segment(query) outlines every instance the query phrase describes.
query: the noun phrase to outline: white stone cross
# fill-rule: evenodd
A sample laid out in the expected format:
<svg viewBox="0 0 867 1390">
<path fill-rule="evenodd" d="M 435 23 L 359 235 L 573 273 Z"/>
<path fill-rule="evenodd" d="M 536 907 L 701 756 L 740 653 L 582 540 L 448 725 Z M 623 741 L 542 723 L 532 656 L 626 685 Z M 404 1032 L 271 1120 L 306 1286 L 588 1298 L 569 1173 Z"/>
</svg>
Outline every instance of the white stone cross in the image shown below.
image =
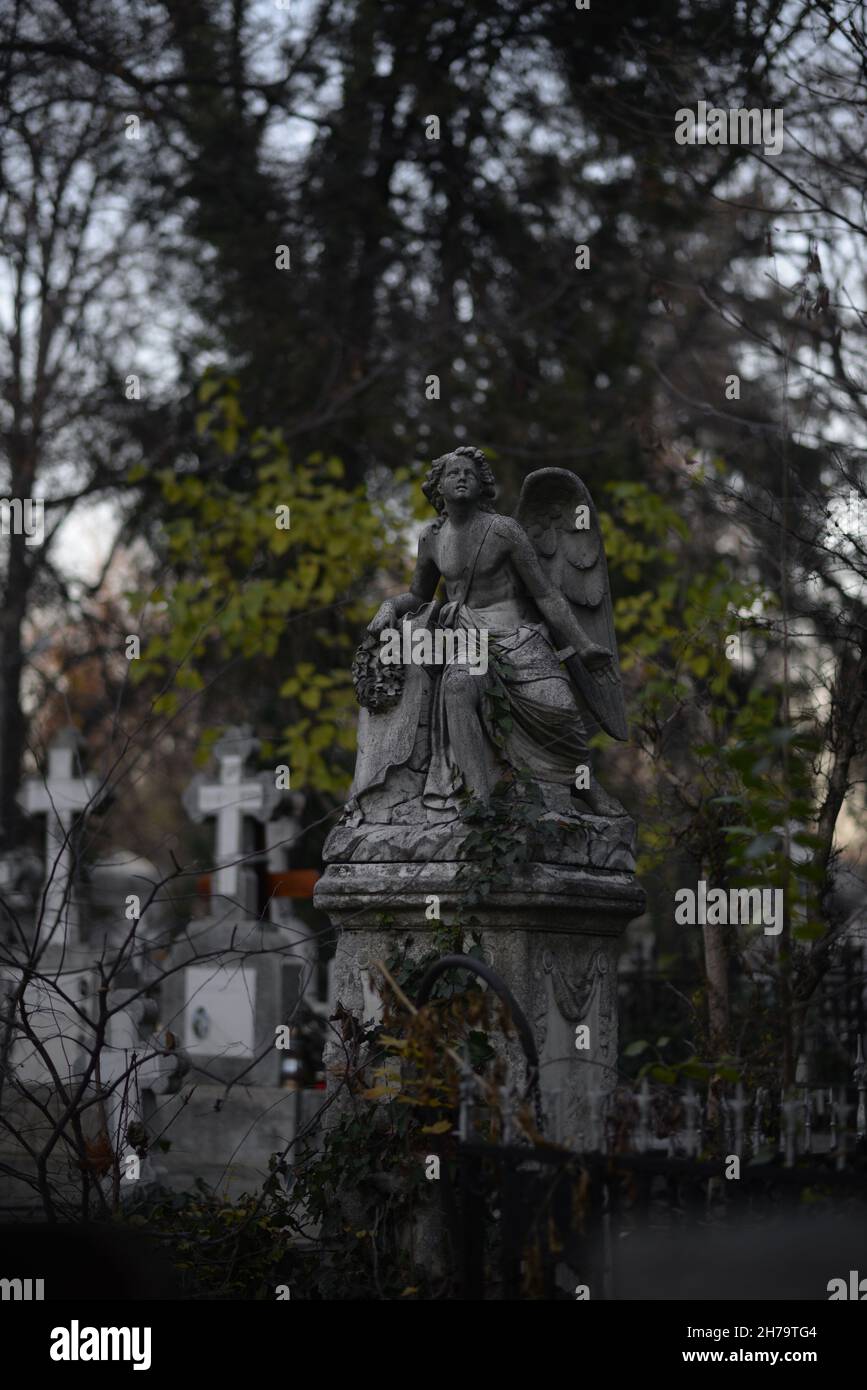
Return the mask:
<svg viewBox="0 0 867 1390">
<path fill-rule="evenodd" d="M 48 775 L 25 778 L 17 801 L 26 814 L 45 814 L 46 820 L 44 876 L 46 885 L 44 921 L 47 937 L 52 934 L 63 916 L 65 929 L 62 945 L 79 944 L 77 904 L 74 899 L 73 870 L 73 848 L 69 837 L 76 817 L 93 805 L 100 784 L 97 776 L 75 776 L 75 760 L 80 741 L 77 730 L 69 727 L 57 735 L 48 749 Z"/>
<path fill-rule="evenodd" d="M 247 764 L 259 746 L 259 741 L 251 737 L 248 725 L 229 729 L 214 749 L 218 765 L 218 779 L 215 783 L 198 773 L 183 795 L 183 803 L 192 820 L 200 822 L 209 817 L 216 819 L 215 870 L 211 877 L 211 898 L 220 896 L 237 901 L 240 895 L 242 860 L 247 852 L 244 843 L 244 822 L 250 816 L 266 823 L 281 799 L 273 772 L 247 773 Z"/>
</svg>

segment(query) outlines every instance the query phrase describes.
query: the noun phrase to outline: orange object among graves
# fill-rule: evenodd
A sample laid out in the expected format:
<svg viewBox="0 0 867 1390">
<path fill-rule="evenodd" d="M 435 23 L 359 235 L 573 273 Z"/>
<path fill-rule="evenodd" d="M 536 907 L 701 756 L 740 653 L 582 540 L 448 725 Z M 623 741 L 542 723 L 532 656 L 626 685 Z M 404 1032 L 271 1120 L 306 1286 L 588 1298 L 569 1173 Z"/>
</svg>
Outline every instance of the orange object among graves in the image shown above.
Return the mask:
<svg viewBox="0 0 867 1390">
<path fill-rule="evenodd" d="M 315 884 L 321 876 L 319 871 L 314 869 L 296 869 L 267 875 L 269 897 L 300 899 L 312 899 Z M 210 874 L 197 876 L 196 885 L 197 893 L 203 897 L 210 897 Z"/>
<path fill-rule="evenodd" d="M 312 899 L 315 885 L 321 876 L 320 872 L 315 869 L 296 869 L 266 875 L 270 896 L 298 899 Z"/>
</svg>

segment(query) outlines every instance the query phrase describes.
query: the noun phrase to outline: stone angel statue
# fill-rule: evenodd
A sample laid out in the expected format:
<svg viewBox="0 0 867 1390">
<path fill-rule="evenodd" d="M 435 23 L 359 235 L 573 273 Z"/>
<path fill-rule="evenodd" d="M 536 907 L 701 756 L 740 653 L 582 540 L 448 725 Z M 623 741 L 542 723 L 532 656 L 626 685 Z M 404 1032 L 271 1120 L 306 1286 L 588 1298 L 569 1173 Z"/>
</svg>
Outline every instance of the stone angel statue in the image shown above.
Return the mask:
<svg viewBox="0 0 867 1390">
<path fill-rule="evenodd" d="M 373 619 L 355 668 L 361 710 L 358 759 L 352 795 L 365 818 L 410 826 L 454 816 L 462 792 L 486 803 L 498 778 L 508 769 L 525 772 L 568 806 L 571 789 L 577 788 L 591 815 L 625 817 L 624 808 L 600 786 L 592 772 L 588 740 L 599 727 L 619 741 L 628 737 L 604 547 L 595 506 L 583 482 L 571 471 L 546 467 L 526 477 L 514 518 L 495 511 L 495 477 L 481 450 L 462 446 L 434 461 L 422 489 L 438 515 L 420 536 L 415 574 L 408 592 L 384 601 Z M 484 668 L 461 660 L 454 642 L 440 661 L 407 662 L 402 670 L 379 664 L 375 647 L 402 625 L 415 636 L 420 628 L 438 635 L 474 634 L 489 655 Z M 374 690 L 386 691 L 386 699 L 375 699 Z"/>
</svg>

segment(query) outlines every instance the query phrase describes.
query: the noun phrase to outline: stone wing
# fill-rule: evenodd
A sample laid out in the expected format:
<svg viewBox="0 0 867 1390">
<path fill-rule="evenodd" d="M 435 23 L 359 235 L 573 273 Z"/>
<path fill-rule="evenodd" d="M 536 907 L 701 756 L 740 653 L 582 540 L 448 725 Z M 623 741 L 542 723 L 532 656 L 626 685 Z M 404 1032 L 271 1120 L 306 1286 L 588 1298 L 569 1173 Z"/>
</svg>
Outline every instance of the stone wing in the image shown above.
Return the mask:
<svg viewBox="0 0 867 1390">
<path fill-rule="evenodd" d="M 626 714 L 613 618 L 613 612 L 604 546 L 596 509 L 584 483 L 573 472 L 555 467 L 534 471 L 524 481 L 515 517 L 529 537 L 547 574 L 564 595 L 591 641 L 613 652 L 613 662 L 602 671 L 588 672 L 576 656 L 564 661 L 576 686 L 600 726 L 613 737 L 624 741 L 628 737 Z"/>
</svg>

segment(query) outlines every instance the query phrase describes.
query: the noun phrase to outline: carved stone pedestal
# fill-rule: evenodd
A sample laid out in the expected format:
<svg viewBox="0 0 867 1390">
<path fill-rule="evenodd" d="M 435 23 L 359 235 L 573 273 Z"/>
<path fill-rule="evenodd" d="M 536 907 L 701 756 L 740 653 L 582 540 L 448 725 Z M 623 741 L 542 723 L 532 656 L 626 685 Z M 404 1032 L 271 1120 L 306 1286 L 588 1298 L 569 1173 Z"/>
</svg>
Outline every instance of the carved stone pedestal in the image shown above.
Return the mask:
<svg viewBox="0 0 867 1390">
<path fill-rule="evenodd" d="M 513 888 L 489 896 L 471 911 L 481 924 L 481 942 L 485 957 L 507 984 L 529 1020 L 538 1047 L 547 1136 L 576 1148 L 593 1140 L 591 1128 L 599 1097 L 616 1085 L 617 1043 L 617 940 L 629 922 L 644 910 L 645 896 L 631 871 L 534 862 L 523 868 Z M 341 931 L 332 973 L 332 1004 L 340 1003 L 362 1020 L 375 1018 L 378 1006 L 374 961 L 386 961 L 396 943 L 411 936 L 410 957 L 419 959 L 431 950 L 433 931 L 456 920 L 464 893 L 466 864 L 457 861 L 425 863 L 364 861 L 332 863 L 317 886 L 315 902 Z M 506 1048 L 515 1084 L 527 1080 L 523 1054 L 516 1041 Z M 424 915 L 432 894 L 439 899 L 440 924 Z M 589 840 L 604 839 L 610 823 L 597 821 L 599 836 L 590 833 Z M 332 1047 L 325 1064 L 339 1064 L 339 1048 Z"/>
</svg>

